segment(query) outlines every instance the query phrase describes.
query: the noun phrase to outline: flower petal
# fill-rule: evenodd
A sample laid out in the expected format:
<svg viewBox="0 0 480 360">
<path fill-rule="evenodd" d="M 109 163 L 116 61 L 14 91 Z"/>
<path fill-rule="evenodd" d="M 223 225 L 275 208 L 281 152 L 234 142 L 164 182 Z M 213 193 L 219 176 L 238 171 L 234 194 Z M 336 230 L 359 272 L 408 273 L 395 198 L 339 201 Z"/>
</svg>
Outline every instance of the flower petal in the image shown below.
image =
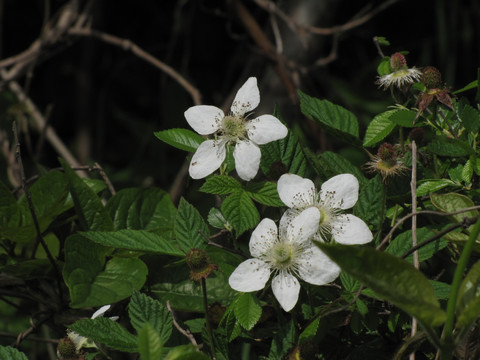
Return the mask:
<svg viewBox="0 0 480 360">
<path fill-rule="evenodd" d="M 270 276 L 270 268 L 264 261 L 257 259 L 249 259 L 238 265 L 238 266 L 229 277 L 229 283 L 233 290 L 244 292 L 248 292 L 260 290 L 264 288 Z"/>
<path fill-rule="evenodd" d="M 354 206 L 358 199 L 359 184 L 357 178 L 351 174 L 341 174 L 331 178 L 322 184 L 320 194 L 321 201 L 328 202 L 333 208 L 348 209 Z"/>
<path fill-rule="evenodd" d="M 342 214 L 336 216 L 334 222 L 333 220 L 331 224 L 332 228 L 332 235 L 335 241 L 339 243 L 347 245 L 360 244 L 364 244 L 369 242 L 374 238 L 370 230 L 364 221 L 357 217 L 353 215 L 349 214 Z"/>
<path fill-rule="evenodd" d="M 184 115 L 189 125 L 198 133 L 202 135 L 208 135 L 213 133 L 218 130 L 222 119 L 224 118 L 224 112 L 220 109 L 214 106 L 204 105 L 199 105 L 191 107 L 185 111 Z"/>
<path fill-rule="evenodd" d="M 279 223 L 279 237 L 282 238 L 287 238 L 287 229 L 290 224 L 293 220 L 293 219 L 301 212 L 296 209 L 287 209 L 282 216 Z"/>
<path fill-rule="evenodd" d="M 288 134 L 288 129 L 275 117 L 271 115 L 262 115 L 257 118 L 247 122 L 246 128 L 249 139 L 255 143 L 261 145 L 284 138 Z"/>
<path fill-rule="evenodd" d="M 212 173 L 220 167 L 224 160 L 226 155 L 225 146 L 225 142 L 214 140 L 206 140 L 200 144 L 192 158 L 189 169 L 190 176 L 194 179 L 200 179 L 205 177 Z"/>
<path fill-rule="evenodd" d="M 317 247 L 311 243 L 311 246 L 305 249 L 303 253 L 300 256 L 297 262 L 298 266 L 298 275 L 305 281 L 315 285 L 323 285 L 331 282 L 339 276 L 341 270 L 339 266 Z"/>
<path fill-rule="evenodd" d="M 92 319 L 94 319 L 100 316 L 103 316 L 106 311 L 108 311 L 111 306 L 112 305 L 104 305 L 96 311 L 94 313 L 91 318 Z"/>
<path fill-rule="evenodd" d="M 277 183 L 277 188 L 280 198 L 288 207 L 301 209 L 314 204 L 314 202 L 316 191 L 313 182 L 309 179 L 303 178 L 295 174 L 283 174 L 279 179 Z"/>
<path fill-rule="evenodd" d="M 250 239 L 249 246 L 250 252 L 252 256 L 257 258 L 265 254 L 272 247 L 274 243 L 278 241 L 278 236 L 277 227 L 274 221 L 265 217 L 257 226 L 253 232 Z"/>
<path fill-rule="evenodd" d="M 238 91 L 231 107 L 231 111 L 234 115 L 241 116 L 257 107 L 260 101 L 260 95 L 259 90 L 257 84 L 257 79 L 254 77 L 250 77 L 243 85 Z"/>
<path fill-rule="evenodd" d="M 241 179 L 248 181 L 254 178 L 258 171 L 260 162 L 261 154 L 259 147 L 250 141 L 239 141 L 235 146 L 233 154 L 235 161 L 235 166 L 238 174 Z"/>
<path fill-rule="evenodd" d="M 299 293 L 300 289 L 300 285 L 298 281 L 294 276 L 287 272 L 282 272 L 273 278 L 271 285 L 273 293 L 284 310 L 288 312 L 294 307 L 298 300 Z"/>
<path fill-rule="evenodd" d="M 315 233 L 317 232 L 320 219 L 320 211 L 315 207 L 309 207 L 296 216 L 287 227 L 287 237 L 288 241 L 293 242 L 301 243 L 310 240 Z"/>
</svg>

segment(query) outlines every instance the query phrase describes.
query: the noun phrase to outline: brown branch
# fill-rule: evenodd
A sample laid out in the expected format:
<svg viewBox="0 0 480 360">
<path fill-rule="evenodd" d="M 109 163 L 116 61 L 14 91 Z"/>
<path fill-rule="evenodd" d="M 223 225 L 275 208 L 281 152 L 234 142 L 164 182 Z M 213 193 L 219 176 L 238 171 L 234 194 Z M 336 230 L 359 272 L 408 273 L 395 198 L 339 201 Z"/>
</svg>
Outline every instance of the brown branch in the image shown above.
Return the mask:
<svg viewBox="0 0 480 360">
<path fill-rule="evenodd" d="M 410 182 L 411 189 L 412 209 L 412 213 L 416 212 L 417 208 L 417 191 L 416 193 L 417 185 L 417 149 L 415 141 L 412 141 L 411 145 L 412 157 L 411 184 Z M 412 230 L 412 248 L 415 248 L 417 245 L 417 216 L 413 214 L 412 218 L 412 222 L 411 226 Z M 414 317 L 412 317 L 411 332 L 411 337 L 413 338 L 416 336 L 418 327 L 417 319 Z M 419 263 L 418 251 L 415 250 L 413 253 L 413 264 L 416 269 L 419 269 L 420 264 Z M 409 360 L 415 360 L 415 352 L 409 353 Z"/>
<path fill-rule="evenodd" d="M 150 54 L 128 39 L 124 39 L 110 34 L 88 28 L 72 28 L 68 30 L 68 34 L 78 36 L 91 37 L 109 44 L 122 48 L 123 50 L 132 52 L 133 54 L 164 72 L 178 83 L 190 94 L 195 105 L 201 105 L 201 96 L 199 91 L 174 69 Z"/>
<path fill-rule="evenodd" d="M 198 348 L 199 347 L 194 336 L 191 334 L 189 330 L 185 330 L 180 326 L 176 320 L 175 314 L 171 307 L 169 299 L 166 303 L 166 306 L 169 312 L 170 312 L 172 316 L 173 324 L 178 331 L 182 334 L 189 339 L 189 340 L 194 346 Z"/>
</svg>

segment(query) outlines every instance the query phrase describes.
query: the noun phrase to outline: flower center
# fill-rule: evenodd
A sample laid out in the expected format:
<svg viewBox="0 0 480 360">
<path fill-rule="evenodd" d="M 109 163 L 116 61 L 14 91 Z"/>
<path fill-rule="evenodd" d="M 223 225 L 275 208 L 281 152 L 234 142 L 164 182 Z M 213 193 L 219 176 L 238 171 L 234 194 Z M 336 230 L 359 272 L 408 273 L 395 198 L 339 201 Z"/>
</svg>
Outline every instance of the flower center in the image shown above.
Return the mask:
<svg viewBox="0 0 480 360">
<path fill-rule="evenodd" d="M 235 141 L 239 139 L 244 138 L 246 135 L 245 123 L 244 118 L 240 116 L 235 116 L 229 115 L 224 117 L 222 121 L 221 128 L 222 135 L 226 137 L 230 141 Z"/>
<path fill-rule="evenodd" d="M 290 267 L 294 261 L 296 256 L 296 249 L 294 245 L 290 243 L 286 243 L 278 242 L 269 250 L 268 257 L 273 266 L 277 269 L 286 269 Z"/>
</svg>

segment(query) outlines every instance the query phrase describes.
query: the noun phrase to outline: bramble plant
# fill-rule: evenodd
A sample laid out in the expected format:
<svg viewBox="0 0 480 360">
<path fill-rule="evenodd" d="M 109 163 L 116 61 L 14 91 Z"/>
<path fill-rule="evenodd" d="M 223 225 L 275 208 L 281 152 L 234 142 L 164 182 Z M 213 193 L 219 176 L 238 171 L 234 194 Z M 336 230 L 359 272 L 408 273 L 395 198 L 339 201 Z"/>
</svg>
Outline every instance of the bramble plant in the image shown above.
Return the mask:
<svg viewBox="0 0 480 360">
<path fill-rule="evenodd" d="M 199 190 L 215 204 L 206 214 L 199 211 L 193 200 L 182 198 L 176 206 L 163 189 L 128 188 L 106 196 L 104 181 L 80 178 L 67 162 L 60 158 L 61 169 L 44 172 L 33 183 L 22 180 L 23 195 L 0 182 L 0 225 L 2 282 L 36 291 L 23 293 L 28 300 L 40 303 L 44 314 L 70 312 L 72 317 L 62 323 L 65 333 L 56 350 L 60 359 L 115 359 L 123 353 L 139 354 L 141 359 L 402 359 L 416 353 L 419 359 L 479 359 L 480 269 L 479 210 L 480 148 L 478 144 L 480 121 L 478 79 L 455 92 L 442 82 L 439 69 L 407 67 L 405 51 L 381 58 L 376 81 L 381 91 L 389 90 L 395 103 L 372 119 L 362 137 L 356 115 L 343 107 L 298 91 L 301 112 L 329 135 L 369 154 L 371 160 L 359 167 L 338 153 L 327 151 L 318 154 L 304 145 L 277 109 L 260 116 L 253 114 L 261 99 L 255 76 L 247 79 L 237 93 L 227 115 L 217 106 L 195 105 L 184 112 L 188 126 L 155 132 L 156 138 L 190 154 L 189 176 L 200 185 Z M 27 359 L 18 349 L 2 346 L 0 359 Z M 20 142 L 14 125 L 18 161 L 21 166 Z M 13 296 L 9 301 L 20 304 Z"/>
</svg>

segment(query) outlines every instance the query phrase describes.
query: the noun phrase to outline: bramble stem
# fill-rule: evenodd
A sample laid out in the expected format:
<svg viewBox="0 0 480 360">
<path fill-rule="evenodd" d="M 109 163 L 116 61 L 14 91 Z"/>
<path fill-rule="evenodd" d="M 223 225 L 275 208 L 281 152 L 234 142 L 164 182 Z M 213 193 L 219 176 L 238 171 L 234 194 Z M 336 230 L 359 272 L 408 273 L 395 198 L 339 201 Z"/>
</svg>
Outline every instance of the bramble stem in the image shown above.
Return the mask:
<svg viewBox="0 0 480 360">
<path fill-rule="evenodd" d="M 209 340 L 210 344 L 210 349 L 212 357 L 215 360 L 215 348 L 213 340 L 212 331 L 210 322 L 209 318 L 208 305 L 207 293 L 206 284 L 206 279 L 202 277 L 201 279 L 201 283 L 203 296 L 203 300 L 205 313 L 206 327 Z"/>
</svg>

